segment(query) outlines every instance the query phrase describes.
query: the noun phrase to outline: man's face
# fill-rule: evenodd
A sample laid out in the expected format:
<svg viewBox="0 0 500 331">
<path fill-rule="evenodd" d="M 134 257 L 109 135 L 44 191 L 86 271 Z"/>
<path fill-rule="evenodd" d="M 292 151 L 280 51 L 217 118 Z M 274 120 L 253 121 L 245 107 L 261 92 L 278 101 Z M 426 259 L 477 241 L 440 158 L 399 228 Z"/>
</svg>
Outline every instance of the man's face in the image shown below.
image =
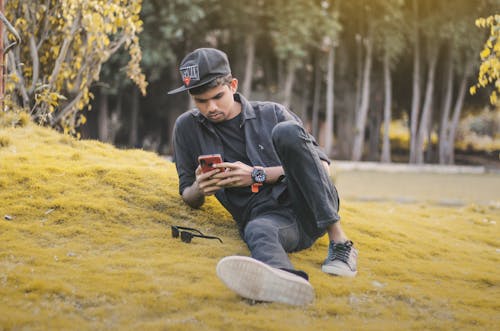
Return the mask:
<svg viewBox="0 0 500 331">
<path fill-rule="evenodd" d="M 201 94 L 192 95 L 195 104 L 202 114 L 204 116 L 210 121 L 216 123 L 232 119 L 240 113 L 240 106 L 234 101 L 233 95 L 236 91 L 238 83 L 236 79 L 233 79 L 229 85 L 225 84 L 211 89 Z"/>
</svg>

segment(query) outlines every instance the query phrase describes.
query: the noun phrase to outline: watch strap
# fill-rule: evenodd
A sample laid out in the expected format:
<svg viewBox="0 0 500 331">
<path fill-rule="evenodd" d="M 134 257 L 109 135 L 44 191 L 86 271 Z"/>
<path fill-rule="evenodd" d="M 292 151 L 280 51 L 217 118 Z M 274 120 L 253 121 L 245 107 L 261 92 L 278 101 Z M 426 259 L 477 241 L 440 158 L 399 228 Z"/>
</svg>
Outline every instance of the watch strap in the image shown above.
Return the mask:
<svg viewBox="0 0 500 331">
<path fill-rule="evenodd" d="M 259 191 L 260 186 L 264 185 L 261 183 L 254 183 L 251 185 L 251 189 L 252 193 L 258 193 Z"/>
</svg>

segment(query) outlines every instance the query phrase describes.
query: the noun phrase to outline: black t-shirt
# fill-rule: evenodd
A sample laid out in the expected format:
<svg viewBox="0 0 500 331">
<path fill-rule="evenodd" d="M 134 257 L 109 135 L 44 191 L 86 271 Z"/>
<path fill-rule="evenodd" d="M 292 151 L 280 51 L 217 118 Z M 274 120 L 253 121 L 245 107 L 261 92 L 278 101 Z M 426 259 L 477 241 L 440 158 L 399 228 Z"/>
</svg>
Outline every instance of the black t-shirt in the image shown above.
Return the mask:
<svg viewBox="0 0 500 331">
<path fill-rule="evenodd" d="M 245 134 L 243 127 L 241 126 L 242 120 L 242 114 L 240 113 L 234 118 L 230 120 L 214 124 L 214 128 L 222 143 L 224 152 L 224 162 L 234 162 L 239 161 L 250 166 L 254 166 L 251 162 L 246 153 Z M 225 194 L 227 199 L 233 210 L 231 212 L 234 216 L 239 215 L 235 218 L 246 219 L 257 206 L 270 203 L 272 199 L 272 186 L 268 185 L 262 185 L 258 193 L 253 193 L 250 186 L 244 187 L 225 188 Z"/>
</svg>

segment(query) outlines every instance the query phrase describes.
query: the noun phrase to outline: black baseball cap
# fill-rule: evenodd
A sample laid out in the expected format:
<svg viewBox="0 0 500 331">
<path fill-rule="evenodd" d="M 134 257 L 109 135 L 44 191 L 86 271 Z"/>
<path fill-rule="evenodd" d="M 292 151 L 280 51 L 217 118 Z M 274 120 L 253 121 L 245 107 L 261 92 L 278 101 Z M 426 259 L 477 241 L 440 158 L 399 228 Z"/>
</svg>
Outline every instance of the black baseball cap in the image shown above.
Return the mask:
<svg viewBox="0 0 500 331">
<path fill-rule="evenodd" d="M 210 48 L 199 48 L 186 55 L 182 61 L 179 69 L 184 85 L 168 92 L 168 94 L 172 94 L 192 89 L 209 83 L 217 78 L 231 74 L 231 71 L 228 59 L 226 54 L 218 49 Z"/>
</svg>

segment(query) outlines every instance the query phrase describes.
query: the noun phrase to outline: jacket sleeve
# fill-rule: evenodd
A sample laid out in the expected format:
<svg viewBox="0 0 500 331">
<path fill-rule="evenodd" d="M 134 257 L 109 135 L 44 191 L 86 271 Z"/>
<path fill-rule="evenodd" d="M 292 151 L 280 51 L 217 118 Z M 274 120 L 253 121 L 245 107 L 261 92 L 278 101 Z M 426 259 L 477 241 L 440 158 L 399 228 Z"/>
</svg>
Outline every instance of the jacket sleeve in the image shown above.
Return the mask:
<svg viewBox="0 0 500 331">
<path fill-rule="evenodd" d="M 173 133 L 173 162 L 175 162 L 179 180 L 179 192 L 182 196 L 184 189 L 192 185 L 195 180 L 195 171 L 197 166 L 197 162 L 193 155 L 198 155 L 192 152 L 192 148 L 189 143 L 189 125 L 187 116 L 181 116 L 175 122 Z"/>
</svg>

